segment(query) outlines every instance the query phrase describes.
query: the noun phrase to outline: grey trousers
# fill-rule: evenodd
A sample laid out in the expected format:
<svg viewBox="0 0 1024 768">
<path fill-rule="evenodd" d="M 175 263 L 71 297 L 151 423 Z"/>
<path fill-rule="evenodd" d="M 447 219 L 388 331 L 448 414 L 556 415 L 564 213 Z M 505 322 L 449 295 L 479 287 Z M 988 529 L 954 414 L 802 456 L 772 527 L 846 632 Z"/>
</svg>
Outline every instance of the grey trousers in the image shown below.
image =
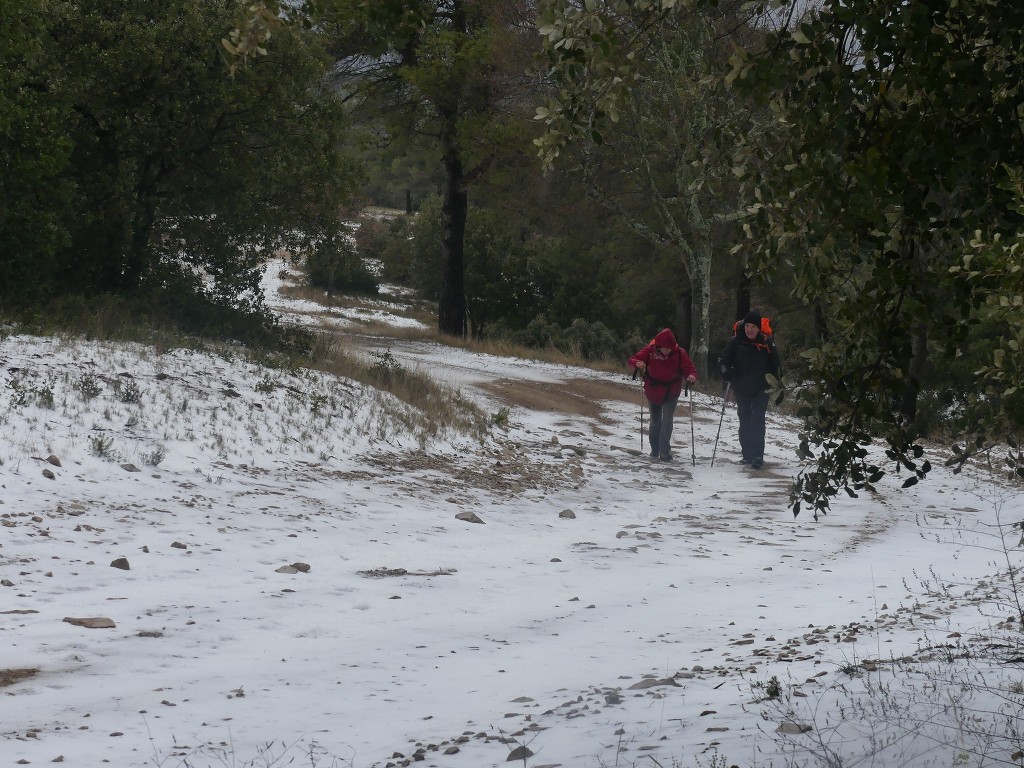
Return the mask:
<svg viewBox="0 0 1024 768">
<path fill-rule="evenodd" d="M 678 397 L 666 399 L 662 404 L 649 403 L 650 425 L 648 437 L 652 456 L 663 457 L 671 456 L 671 441 L 674 413 L 678 401 Z"/>
</svg>

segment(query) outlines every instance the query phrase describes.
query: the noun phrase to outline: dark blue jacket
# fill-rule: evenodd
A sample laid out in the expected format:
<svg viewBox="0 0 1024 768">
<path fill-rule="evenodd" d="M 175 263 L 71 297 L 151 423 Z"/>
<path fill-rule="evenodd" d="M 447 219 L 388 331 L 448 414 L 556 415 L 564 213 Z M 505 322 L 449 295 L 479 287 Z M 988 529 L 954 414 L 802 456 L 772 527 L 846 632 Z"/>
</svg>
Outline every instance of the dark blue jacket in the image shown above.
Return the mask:
<svg viewBox="0 0 1024 768">
<path fill-rule="evenodd" d="M 781 362 L 772 337 L 759 332 L 753 340 L 747 339 L 741 324 L 736 333 L 729 341 L 719 359 L 723 379 L 732 382 L 732 387 L 738 394 L 750 396 L 766 391 L 770 386 L 765 377 L 769 373 L 778 378 L 780 373 Z"/>
</svg>

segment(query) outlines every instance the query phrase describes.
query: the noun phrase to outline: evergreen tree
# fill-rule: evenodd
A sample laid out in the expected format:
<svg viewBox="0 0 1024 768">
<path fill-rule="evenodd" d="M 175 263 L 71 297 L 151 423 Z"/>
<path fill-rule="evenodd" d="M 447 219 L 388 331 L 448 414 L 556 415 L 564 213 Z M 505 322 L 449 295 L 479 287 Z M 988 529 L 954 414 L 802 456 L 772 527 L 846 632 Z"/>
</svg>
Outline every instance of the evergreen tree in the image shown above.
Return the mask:
<svg viewBox="0 0 1024 768">
<path fill-rule="evenodd" d="M 340 63 L 335 75 L 346 99 L 355 104 L 363 116 L 380 115 L 390 138 L 431 142 L 440 154 L 442 231 L 440 246 L 441 275 L 438 314 L 439 331 L 460 337 L 466 333 L 465 242 L 470 186 L 490 169 L 506 151 L 521 146 L 508 138 L 523 129 L 515 127 L 524 116 L 522 93 L 528 53 L 536 46 L 531 3 L 501 0 L 331 0 L 315 7 L 316 24 L 335 35 L 334 52 Z M 252 12 L 233 35 L 235 50 L 254 51 L 268 38 L 268 14 L 273 18 L 276 3 L 262 2 L 251 5 Z"/>
<path fill-rule="evenodd" d="M 57 76 L 50 66 L 55 53 L 46 32 L 49 4 L 42 0 L 0 0 L 0 170 L 0 304 L 26 305 L 39 300 L 55 270 L 55 252 L 67 242 L 67 212 L 73 187 L 65 173 L 72 144 L 65 131 L 65 123 L 69 116 L 69 105 L 60 92 L 43 85 Z"/>
<path fill-rule="evenodd" d="M 68 152 L 59 177 L 73 196 L 52 201 L 46 210 L 67 233 L 45 269 L 32 268 L 49 295 L 68 293 L 136 296 L 172 291 L 195 294 L 218 306 L 248 311 L 260 309 L 259 268 L 271 250 L 328 247 L 340 236 L 339 206 L 353 193 L 360 176 L 340 153 L 344 118 L 339 99 L 324 86 L 329 62 L 319 34 L 297 27 L 282 28 L 274 53 L 228 76 L 221 36 L 235 23 L 238 7 L 234 0 L 85 0 L 73 3 L 51 2 L 29 46 L 49 46 L 46 66 L 35 68 L 31 88 L 62 106 L 59 139 Z"/>
</svg>

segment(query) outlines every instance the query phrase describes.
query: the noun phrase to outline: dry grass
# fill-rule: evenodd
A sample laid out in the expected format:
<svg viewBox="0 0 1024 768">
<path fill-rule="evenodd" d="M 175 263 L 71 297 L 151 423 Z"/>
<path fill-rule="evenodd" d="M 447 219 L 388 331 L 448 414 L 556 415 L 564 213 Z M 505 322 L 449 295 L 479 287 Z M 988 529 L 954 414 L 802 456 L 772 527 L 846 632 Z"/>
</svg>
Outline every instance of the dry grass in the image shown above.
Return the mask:
<svg viewBox="0 0 1024 768">
<path fill-rule="evenodd" d="M 448 434 L 462 434 L 482 441 L 489 432 L 490 419 L 479 407 L 450 386 L 439 383 L 426 374 L 406 369 L 387 353 L 378 356 L 375 363 L 369 364 L 345 352 L 341 342 L 341 334 L 322 330 L 317 335 L 316 342 L 310 356 L 309 368 L 347 378 L 386 391 L 413 408 L 413 412 L 406 416 L 406 426 L 412 433 L 425 436 L 436 436 Z"/>
<path fill-rule="evenodd" d="M 456 574 L 457 570 L 453 568 L 448 568 L 426 571 L 410 571 L 404 568 L 392 568 L 382 567 L 380 568 L 358 571 L 357 574 L 368 578 L 384 578 L 409 576 L 430 577 Z"/>
<path fill-rule="evenodd" d="M 6 687 L 35 676 L 39 673 L 39 668 L 16 668 L 14 669 L 0 669 L 0 687 Z"/>
</svg>

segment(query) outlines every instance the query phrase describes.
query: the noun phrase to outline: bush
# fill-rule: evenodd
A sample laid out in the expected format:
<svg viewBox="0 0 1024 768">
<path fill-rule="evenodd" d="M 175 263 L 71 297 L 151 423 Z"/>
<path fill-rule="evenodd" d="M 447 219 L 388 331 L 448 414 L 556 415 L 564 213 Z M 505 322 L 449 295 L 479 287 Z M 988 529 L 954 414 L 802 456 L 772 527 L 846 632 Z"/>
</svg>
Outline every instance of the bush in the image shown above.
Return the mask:
<svg viewBox="0 0 1024 768">
<path fill-rule="evenodd" d="M 392 235 L 387 223 L 377 218 L 362 215 L 359 219 L 359 225 L 354 234 L 355 246 L 357 251 L 363 259 L 381 260 L 383 252 L 387 248 Z"/>
<path fill-rule="evenodd" d="M 588 360 L 616 356 L 623 341 L 600 321 L 589 322 L 582 319 L 575 319 L 568 328 L 563 331 L 557 344 L 563 351 L 572 352 Z"/>
<path fill-rule="evenodd" d="M 576 356 L 586 360 L 617 359 L 625 360 L 645 343 L 635 331 L 623 338 L 599 321 L 575 320 L 567 327 L 563 328 L 552 322 L 542 313 L 533 318 L 524 329 L 517 330 L 506 325 L 496 325 L 491 333 L 495 336 L 526 347 L 535 349 L 554 348 L 566 354 Z"/>
<path fill-rule="evenodd" d="M 411 239 L 415 219 L 408 217 L 397 217 L 388 221 L 379 242 L 375 241 L 370 245 L 371 253 L 364 252 L 360 243 L 360 251 L 365 256 L 373 254 L 380 260 L 382 267 L 381 275 L 382 279 L 403 285 L 418 287 L 414 281 L 414 251 Z"/>
<path fill-rule="evenodd" d="M 306 267 L 310 286 L 324 288 L 330 296 L 336 291 L 350 291 L 375 295 L 379 293 L 379 287 L 376 279 L 367 268 L 363 260 L 349 242 L 339 237 L 317 247 L 308 257 Z"/>
</svg>

